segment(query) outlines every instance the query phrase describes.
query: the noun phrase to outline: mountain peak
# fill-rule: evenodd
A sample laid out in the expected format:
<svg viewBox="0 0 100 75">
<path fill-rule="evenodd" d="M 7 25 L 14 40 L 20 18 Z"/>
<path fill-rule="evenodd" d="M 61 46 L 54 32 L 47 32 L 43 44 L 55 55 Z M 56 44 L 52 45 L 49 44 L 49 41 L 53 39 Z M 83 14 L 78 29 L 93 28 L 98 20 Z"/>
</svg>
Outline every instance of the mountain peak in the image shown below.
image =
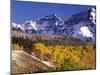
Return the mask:
<svg viewBox="0 0 100 75">
<path fill-rule="evenodd" d="M 36 21 L 34 20 L 29 20 L 31 21 L 26 21 L 23 25 L 25 29 L 33 29 L 37 30 L 36 23 Z"/>
<path fill-rule="evenodd" d="M 91 8 L 90 10 L 89 8 L 90 13 L 91 17 L 90 15 L 90 19 L 95 25 L 96 23 L 96 9 L 95 8 Z"/>
<path fill-rule="evenodd" d="M 96 8 L 88 8 L 88 10 L 92 12 L 92 11 L 95 12 L 96 10 Z"/>
<path fill-rule="evenodd" d="M 53 14 L 45 16 L 46 17 L 59 17 L 55 14 Z"/>
<path fill-rule="evenodd" d="M 48 15 L 43 18 L 40 19 L 50 20 L 59 21 L 61 21 L 60 17 L 57 16 L 59 15 L 53 14 L 49 15 Z"/>
</svg>

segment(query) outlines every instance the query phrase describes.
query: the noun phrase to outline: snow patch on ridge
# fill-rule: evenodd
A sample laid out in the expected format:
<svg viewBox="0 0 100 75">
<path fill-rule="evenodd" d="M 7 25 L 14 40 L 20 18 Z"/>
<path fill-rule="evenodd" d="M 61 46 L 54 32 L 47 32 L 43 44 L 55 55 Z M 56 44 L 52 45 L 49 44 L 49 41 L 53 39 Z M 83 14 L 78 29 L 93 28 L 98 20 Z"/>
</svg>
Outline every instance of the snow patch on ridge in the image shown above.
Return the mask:
<svg viewBox="0 0 100 75">
<path fill-rule="evenodd" d="M 88 28 L 89 27 L 84 26 L 80 28 L 79 34 L 81 34 L 86 37 L 93 37 L 93 35 Z"/>
<path fill-rule="evenodd" d="M 36 26 L 36 21 L 32 22 L 34 21 L 30 21 L 31 25 L 33 28 L 33 29 L 38 30 Z"/>
<path fill-rule="evenodd" d="M 95 25 L 96 23 L 95 24 L 96 16 L 96 9 L 94 8 L 92 8 L 91 13 L 90 13 L 92 17 L 93 18 L 90 18 Z"/>
</svg>

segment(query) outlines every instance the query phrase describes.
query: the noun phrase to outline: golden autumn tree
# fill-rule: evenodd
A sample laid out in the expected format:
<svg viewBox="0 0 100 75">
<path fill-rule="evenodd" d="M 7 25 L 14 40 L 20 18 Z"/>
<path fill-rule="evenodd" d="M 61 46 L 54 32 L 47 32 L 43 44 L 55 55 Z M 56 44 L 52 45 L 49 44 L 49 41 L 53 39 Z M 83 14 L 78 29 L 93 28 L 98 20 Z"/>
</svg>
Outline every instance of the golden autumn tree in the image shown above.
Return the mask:
<svg viewBox="0 0 100 75">
<path fill-rule="evenodd" d="M 37 52 L 35 53 L 39 55 L 42 60 L 44 55 L 45 56 L 48 52 L 48 48 L 42 43 L 38 43 L 34 45 L 33 51 Z M 35 49 L 35 50 L 34 51 L 34 49 Z"/>
</svg>

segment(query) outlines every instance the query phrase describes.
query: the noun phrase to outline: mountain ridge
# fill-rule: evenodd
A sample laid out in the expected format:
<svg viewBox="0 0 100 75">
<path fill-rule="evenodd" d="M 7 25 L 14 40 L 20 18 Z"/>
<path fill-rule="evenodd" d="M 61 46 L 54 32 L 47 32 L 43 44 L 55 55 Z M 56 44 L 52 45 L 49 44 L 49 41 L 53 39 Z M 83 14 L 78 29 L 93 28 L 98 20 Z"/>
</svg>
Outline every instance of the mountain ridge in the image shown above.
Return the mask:
<svg viewBox="0 0 100 75">
<path fill-rule="evenodd" d="M 35 34 L 50 35 L 61 35 L 70 36 L 76 38 L 78 38 L 84 41 L 89 42 L 95 43 L 96 41 L 95 42 L 96 36 L 96 26 L 95 22 L 96 20 L 95 16 L 96 10 L 93 8 L 89 9 L 87 11 L 83 11 L 77 14 L 73 15 L 68 19 L 64 21 L 61 20 L 60 17 L 59 18 L 56 14 L 50 15 L 48 15 L 39 19 L 27 21 L 25 23 L 21 24 L 12 23 L 12 30 L 14 30 L 27 33 L 30 34 Z"/>
</svg>

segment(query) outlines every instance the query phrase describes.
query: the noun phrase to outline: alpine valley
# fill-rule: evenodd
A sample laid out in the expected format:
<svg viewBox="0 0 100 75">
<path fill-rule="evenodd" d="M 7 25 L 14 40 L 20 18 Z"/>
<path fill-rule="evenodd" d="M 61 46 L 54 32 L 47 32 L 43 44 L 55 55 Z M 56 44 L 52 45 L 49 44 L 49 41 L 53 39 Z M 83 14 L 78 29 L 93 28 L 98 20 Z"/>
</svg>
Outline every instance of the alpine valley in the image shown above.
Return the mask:
<svg viewBox="0 0 100 75">
<path fill-rule="evenodd" d="M 94 8 L 92 8 L 85 11 L 79 12 L 81 13 L 74 14 L 68 18 L 67 16 L 65 19 L 66 20 L 62 20 L 57 14 L 47 15 L 38 19 L 30 20 L 26 21 L 25 23 L 19 24 L 12 22 L 11 25 L 11 41 L 12 41 L 11 45 L 12 55 L 12 59 L 11 64 L 12 62 L 11 70 L 12 74 L 16 75 L 19 74 L 39 73 L 48 72 L 70 71 L 81 70 L 91 70 L 96 69 L 96 9 Z"/>
</svg>

